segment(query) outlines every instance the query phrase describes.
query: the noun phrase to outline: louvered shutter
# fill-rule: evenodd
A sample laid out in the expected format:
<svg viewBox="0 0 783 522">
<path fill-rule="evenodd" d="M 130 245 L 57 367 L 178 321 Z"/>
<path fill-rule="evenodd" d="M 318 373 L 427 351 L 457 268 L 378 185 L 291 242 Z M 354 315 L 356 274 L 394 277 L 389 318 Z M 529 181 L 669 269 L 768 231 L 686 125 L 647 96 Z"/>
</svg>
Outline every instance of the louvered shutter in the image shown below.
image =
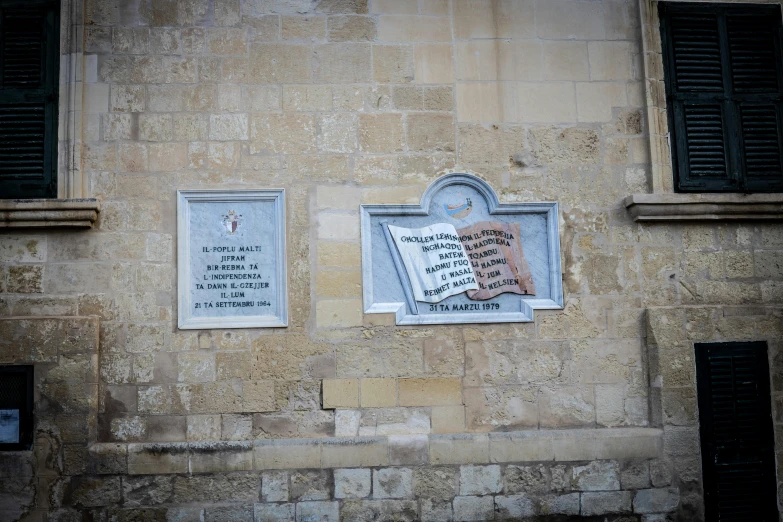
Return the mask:
<svg viewBox="0 0 783 522">
<path fill-rule="evenodd" d="M 715 343 L 696 345 L 698 399 L 707 520 L 722 521 L 777 521 L 774 444 L 769 385 L 769 370 L 765 343 Z"/>
<path fill-rule="evenodd" d="M 700 4 L 661 4 L 661 27 L 663 40 L 667 96 L 677 190 L 688 192 L 770 192 L 783 191 L 783 133 L 780 58 L 781 13 L 779 7 L 761 6 L 719 6 Z"/>
<path fill-rule="evenodd" d="M 15 198 L 56 197 L 56 165 L 58 61 L 58 8 L 51 3 L 27 2 L 23 4 L 2 1 L 0 5 L 0 198 Z"/>
</svg>

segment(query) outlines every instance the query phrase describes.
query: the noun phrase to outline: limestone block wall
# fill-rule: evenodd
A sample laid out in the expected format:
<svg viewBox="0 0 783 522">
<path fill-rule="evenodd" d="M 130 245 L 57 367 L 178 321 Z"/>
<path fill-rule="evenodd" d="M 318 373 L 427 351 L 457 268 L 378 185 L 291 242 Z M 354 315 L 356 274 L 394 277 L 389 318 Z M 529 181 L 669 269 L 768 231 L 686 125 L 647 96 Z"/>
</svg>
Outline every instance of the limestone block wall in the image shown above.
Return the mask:
<svg viewBox="0 0 783 522">
<path fill-rule="evenodd" d="M 387 437 L 559 430 L 595 430 L 668 426 L 649 379 L 652 363 L 646 344 L 645 308 L 722 306 L 724 310 L 765 309 L 765 324 L 779 324 L 783 292 L 783 228 L 773 224 L 635 224 L 620 203 L 628 194 L 652 192 L 639 10 L 634 0 L 87 0 L 73 11 L 82 17 L 83 56 L 79 168 L 88 196 L 100 198 L 102 211 L 94 231 L 3 231 L 0 235 L 0 316 L 34 330 L 31 318 L 89 316 L 100 325 L 90 412 L 77 427 L 90 426 L 89 433 L 72 440 L 63 426 L 55 437 L 84 453 L 89 444 L 188 444 L 344 437 Z M 358 206 L 363 203 L 416 203 L 430 181 L 449 171 L 470 171 L 489 181 L 502 201 L 559 201 L 566 309 L 537 312 L 534 324 L 396 327 L 391 316 L 362 314 Z M 239 189 L 283 186 L 287 192 L 290 325 L 287 329 L 180 331 L 176 328 L 176 189 Z M 735 339 L 731 311 L 719 321 L 694 315 L 688 331 L 710 324 L 723 330 L 706 331 L 704 339 Z M 698 472 L 687 476 L 675 470 L 675 488 L 695 477 L 691 515 L 699 512 Z M 38 405 L 73 389 L 41 384 L 36 389 Z M 578 457 L 579 462 L 634 459 L 629 457 Z M 660 461 L 673 470 L 674 453 Z M 747 336 L 773 338 L 755 329 Z M 774 362 L 780 346 L 769 345 Z"/>
</svg>

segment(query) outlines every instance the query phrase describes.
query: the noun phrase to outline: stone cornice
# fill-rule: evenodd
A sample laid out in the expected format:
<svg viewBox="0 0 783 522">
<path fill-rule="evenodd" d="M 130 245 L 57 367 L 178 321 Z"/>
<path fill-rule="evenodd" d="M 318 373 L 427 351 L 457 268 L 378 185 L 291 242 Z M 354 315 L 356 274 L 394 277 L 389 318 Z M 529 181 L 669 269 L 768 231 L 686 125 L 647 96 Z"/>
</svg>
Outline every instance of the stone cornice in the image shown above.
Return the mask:
<svg viewBox="0 0 783 522">
<path fill-rule="evenodd" d="M 712 194 L 696 194 L 667 193 L 663 194 L 638 194 L 625 197 L 624 204 L 635 222 L 688 221 L 718 221 L 783 220 L 783 194 L 740 194 L 734 193 Z"/>
<path fill-rule="evenodd" d="M 22 199 L 0 200 L 0 228 L 92 228 L 97 219 L 100 208 L 99 202 L 93 198 L 81 198 L 79 199 Z"/>
<path fill-rule="evenodd" d="M 275 439 L 231 442 L 225 441 L 151 443 L 100 443 L 90 446 L 92 466 L 110 473 L 148 474 L 201 473 L 279 469 L 366 467 L 397 465 L 443 465 L 488 464 L 519 462 L 564 462 L 608 459 L 621 460 L 658 458 L 661 453 L 663 434 L 658 428 L 622 428 L 557 430 L 537 430 L 495 433 L 434 434 L 363 437 L 329 437 L 314 439 Z M 109 472 L 104 461 L 113 463 Z"/>
</svg>

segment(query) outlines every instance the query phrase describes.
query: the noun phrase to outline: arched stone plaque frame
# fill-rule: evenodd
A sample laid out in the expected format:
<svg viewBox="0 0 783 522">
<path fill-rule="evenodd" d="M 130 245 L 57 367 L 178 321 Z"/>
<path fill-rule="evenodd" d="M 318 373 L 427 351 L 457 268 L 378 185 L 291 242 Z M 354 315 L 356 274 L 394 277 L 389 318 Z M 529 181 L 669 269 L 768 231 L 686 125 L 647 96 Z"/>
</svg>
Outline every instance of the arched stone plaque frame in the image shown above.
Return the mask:
<svg viewBox="0 0 783 522">
<path fill-rule="evenodd" d="M 361 205 L 361 231 L 363 286 L 363 306 L 365 314 L 395 313 L 397 325 L 532 322 L 534 309 L 563 309 L 563 299 L 558 218 L 558 204 L 554 202 L 520 203 L 500 203 L 494 190 L 482 179 L 468 173 L 452 173 L 438 178 L 424 191 L 420 205 Z M 388 225 L 416 229 L 440 223 L 452 224 L 458 230 L 488 221 L 512 226 L 519 224 L 521 245 L 535 285 L 535 295 L 504 293 L 485 300 L 472 300 L 463 292 L 433 304 L 414 300 L 400 256 L 387 230 Z M 464 207 L 463 211 L 453 212 Z"/>
</svg>

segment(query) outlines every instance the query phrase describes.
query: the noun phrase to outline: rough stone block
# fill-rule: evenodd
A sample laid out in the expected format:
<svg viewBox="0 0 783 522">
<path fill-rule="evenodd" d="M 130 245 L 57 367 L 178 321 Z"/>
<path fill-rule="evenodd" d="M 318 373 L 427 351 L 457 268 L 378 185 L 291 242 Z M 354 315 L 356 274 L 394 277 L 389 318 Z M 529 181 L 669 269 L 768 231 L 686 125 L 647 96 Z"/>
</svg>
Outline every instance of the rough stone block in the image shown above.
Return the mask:
<svg viewBox="0 0 783 522">
<path fill-rule="evenodd" d="M 142 507 L 166 503 L 172 495 L 173 490 L 172 477 L 163 475 L 156 475 L 135 477 L 131 476 L 126 477 L 122 477 L 123 497 L 125 507 Z"/>
<path fill-rule="evenodd" d="M 428 499 L 420 501 L 420 513 L 422 522 L 451 522 L 453 519 L 453 511 L 451 502 L 439 502 Z"/>
<path fill-rule="evenodd" d="M 295 518 L 295 504 L 291 503 L 292 504 L 254 504 L 254 518 L 255 522 L 294 522 Z"/>
<path fill-rule="evenodd" d="M 552 478 L 550 469 L 546 466 L 540 464 L 536 465 L 525 466 L 517 465 L 510 465 L 505 468 L 504 479 L 504 492 L 509 493 L 544 493 L 549 492 L 552 488 Z"/>
<path fill-rule="evenodd" d="M 334 476 L 335 498 L 338 499 L 350 498 L 355 499 L 368 497 L 371 490 L 371 469 L 334 469 Z"/>
<path fill-rule="evenodd" d="M 323 501 L 321 502 L 300 502 L 296 504 L 296 522 L 339 522 L 339 506 L 338 502 L 329 502 Z"/>
<path fill-rule="evenodd" d="M 253 469 L 253 446 L 251 441 L 246 442 L 201 442 L 189 444 L 190 458 L 190 472 L 195 473 L 208 473 L 238 471 L 249 471 Z"/>
<path fill-rule="evenodd" d="M 123 474 L 127 473 L 127 445 L 123 444 L 95 444 L 89 448 L 88 465 L 88 469 L 91 473 L 100 474 Z"/>
<path fill-rule="evenodd" d="M 489 462 L 489 437 L 485 434 L 454 434 L 452 435 L 438 435 L 430 437 L 430 462 L 434 465 L 485 463 Z"/>
<path fill-rule="evenodd" d="M 485 521 L 494 519 L 494 502 L 492 496 L 459 496 L 454 498 L 453 503 L 454 520 L 458 522 Z"/>
<path fill-rule="evenodd" d="M 495 509 L 501 519 L 508 519 L 515 520 L 526 517 L 531 517 L 536 515 L 536 506 L 532 498 L 523 494 L 518 495 L 506 496 L 495 496 Z"/>
<path fill-rule="evenodd" d="M 427 435 L 389 435 L 389 445 L 390 465 L 420 465 L 427 464 L 429 459 L 429 440 Z"/>
<path fill-rule="evenodd" d="M 262 499 L 268 502 L 287 502 L 289 499 L 289 487 L 288 480 L 289 476 L 288 472 L 282 471 L 270 471 L 262 474 Z"/>
<path fill-rule="evenodd" d="M 378 18 L 378 40 L 389 42 L 445 42 L 452 40 L 450 19 L 446 17 L 432 17 L 412 15 L 383 15 Z"/>
<path fill-rule="evenodd" d="M 441 467 L 416 467 L 414 471 L 413 479 L 414 483 L 414 493 L 417 498 L 429 498 L 437 500 L 449 500 L 458 494 L 459 476 L 457 470 L 453 468 Z"/>
<path fill-rule="evenodd" d="M 360 380 L 360 390 L 361 407 L 366 408 L 389 407 L 393 407 L 397 405 L 397 384 L 396 379 L 390 378 L 365 378 Z"/>
<path fill-rule="evenodd" d="M 358 379 L 323 379 L 323 409 L 346 408 L 357 408 L 359 405 L 359 400 Z"/>
<path fill-rule="evenodd" d="M 503 487 L 500 466 L 495 465 L 485 466 L 475 466 L 469 465 L 460 467 L 460 495 L 464 496 L 477 495 L 484 495 L 501 492 Z"/>
<path fill-rule="evenodd" d="M 376 34 L 376 26 L 375 21 L 372 17 L 362 16 L 337 15 L 328 17 L 328 40 L 333 42 L 362 41 L 374 41 Z"/>
<path fill-rule="evenodd" d="M 620 490 L 619 469 L 618 463 L 613 461 L 595 461 L 583 466 L 575 466 L 572 470 L 572 483 L 575 490 L 584 491 L 601 491 Z"/>
<path fill-rule="evenodd" d="M 314 80 L 318 83 L 332 83 L 336 84 L 370 82 L 372 73 L 370 44 L 366 43 L 335 43 L 315 46 L 313 53 L 313 68 Z"/>
<path fill-rule="evenodd" d="M 387 439 L 379 437 L 362 437 L 353 439 L 335 439 L 324 441 L 322 445 L 322 464 L 323 468 L 350 467 L 381 466 L 389 465 L 388 446 Z"/>
<path fill-rule="evenodd" d="M 650 468 L 649 461 L 631 461 L 621 463 L 620 480 L 622 489 L 644 489 L 650 487 Z"/>
<path fill-rule="evenodd" d="M 421 406 L 462 405 L 462 386 L 461 379 L 457 378 L 411 378 L 398 380 L 399 392 L 399 402 L 401 406 Z"/>
<path fill-rule="evenodd" d="M 305 439 L 299 440 L 259 440 L 255 441 L 254 449 L 255 469 L 263 470 L 268 469 L 290 469 L 320 467 L 321 463 L 321 448 L 319 443 Z"/>
<path fill-rule="evenodd" d="M 678 488 L 669 488 L 667 489 L 645 489 L 637 491 L 633 501 L 633 511 L 636 513 L 666 513 L 676 509 L 680 501 L 680 493 Z"/>
<path fill-rule="evenodd" d="M 411 497 L 413 493 L 412 478 L 412 471 L 407 468 L 386 468 L 373 471 L 373 498 L 406 498 Z"/>
<path fill-rule="evenodd" d="M 403 151 L 405 138 L 402 119 L 401 115 L 389 113 L 387 114 L 361 114 L 359 117 L 359 150 L 366 153 L 391 153 Z"/>
<path fill-rule="evenodd" d="M 198 504 L 225 502 L 253 502 L 258 501 L 260 486 L 260 476 L 256 473 L 220 473 L 200 475 L 176 476 L 174 480 L 174 491 L 171 502 L 176 504 L 185 503 L 200 503 Z"/>
<path fill-rule="evenodd" d="M 408 144 L 409 150 L 422 152 L 443 151 L 453 152 L 455 149 L 455 130 L 453 116 L 449 114 L 429 113 L 421 113 L 417 114 L 410 114 L 407 119 L 408 125 Z"/>
<path fill-rule="evenodd" d="M 444 434 L 447 433 L 463 433 L 465 430 L 465 408 L 461 405 L 453 405 L 451 406 L 436 406 L 432 407 L 431 414 L 432 432 Z"/>
<path fill-rule="evenodd" d="M 540 498 L 540 513 L 543 515 L 578 515 L 580 512 L 580 493 L 571 493 L 562 495 L 548 495 Z"/>
<path fill-rule="evenodd" d="M 128 473 L 132 475 L 175 473 L 184 473 L 188 471 L 188 448 L 186 444 L 180 443 L 171 443 L 167 444 L 128 444 Z"/>
<path fill-rule="evenodd" d="M 204 522 L 252 522 L 254 515 L 252 505 L 246 505 L 242 506 L 229 506 L 207 507 L 204 512 Z"/>
<path fill-rule="evenodd" d="M 67 503 L 79 507 L 96 507 L 113 505 L 120 502 L 121 490 L 120 477 L 93 478 L 87 477 L 76 477 L 68 485 L 65 497 Z"/>
<path fill-rule="evenodd" d="M 345 522 L 362 522 L 370 520 L 393 520 L 403 522 L 413 522 L 419 520 L 418 511 L 418 504 L 414 501 L 392 500 L 348 500 L 343 502 L 341 513 L 341 520 Z"/>
<path fill-rule="evenodd" d="M 340 437 L 356 437 L 358 434 L 361 417 L 361 412 L 357 410 L 337 410 L 335 413 L 335 436 Z"/>
<path fill-rule="evenodd" d="M 633 493 L 629 491 L 616 491 L 612 492 L 590 492 L 582 493 L 581 500 L 581 515 L 586 516 L 631 513 Z"/>
<path fill-rule="evenodd" d="M 413 47 L 404 45 L 373 45 L 373 77 L 376 82 L 383 83 L 392 83 L 399 84 L 412 82 L 414 78 Z"/>
<path fill-rule="evenodd" d="M 290 478 L 290 496 L 292 500 L 301 501 L 328 500 L 332 498 L 332 493 L 334 485 L 332 477 L 332 473 L 328 470 L 312 470 L 308 471 L 299 471 L 291 473 Z"/>
<path fill-rule="evenodd" d="M 219 415 L 189 415 L 186 420 L 187 424 L 187 441 L 198 441 L 219 440 L 221 435 L 220 431 L 221 427 L 221 419 Z"/>
<path fill-rule="evenodd" d="M 544 432 L 519 432 L 517 433 L 494 433 L 489 435 L 490 457 L 490 462 L 546 461 L 554 459 L 553 439 Z"/>
</svg>

